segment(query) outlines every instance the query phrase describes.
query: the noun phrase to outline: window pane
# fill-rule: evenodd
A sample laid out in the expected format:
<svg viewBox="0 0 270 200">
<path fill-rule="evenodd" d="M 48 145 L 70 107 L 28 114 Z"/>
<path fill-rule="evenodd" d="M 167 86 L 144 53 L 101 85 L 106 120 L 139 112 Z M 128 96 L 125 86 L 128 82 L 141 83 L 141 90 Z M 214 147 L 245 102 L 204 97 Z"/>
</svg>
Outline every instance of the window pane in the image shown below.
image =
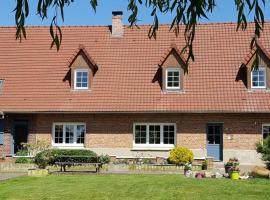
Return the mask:
<svg viewBox="0 0 270 200">
<path fill-rule="evenodd" d="M 266 139 L 270 134 L 270 126 L 263 126 L 263 139 Z"/>
<path fill-rule="evenodd" d="M 208 126 L 208 134 L 211 134 L 209 135 L 214 134 L 214 127 L 212 126 Z"/>
<path fill-rule="evenodd" d="M 66 128 L 65 137 L 66 135 L 65 139 L 65 143 L 69 143 L 69 144 L 74 142 L 74 125 L 66 125 Z"/>
<path fill-rule="evenodd" d="M 76 131 L 77 135 L 77 143 L 79 144 L 83 144 L 84 143 L 85 133 L 85 125 L 77 125 L 77 133 Z"/>
<path fill-rule="evenodd" d="M 158 125 L 150 125 L 149 128 L 149 143 L 152 144 L 160 144 L 160 126 Z"/>
<path fill-rule="evenodd" d="M 55 133 L 54 131 L 55 135 L 54 142 L 55 143 L 59 144 L 57 143 L 63 143 L 63 125 L 55 125 Z"/>
<path fill-rule="evenodd" d="M 264 70 L 260 70 L 258 73 L 258 75 L 263 76 L 264 76 Z"/>
<path fill-rule="evenodd" d="M 146 144 L 146 125 L 136 125 L 135 128 L 135 143 L 138 144 Z"/>
<path fill-rule="evenodd" d="M 209 135 L 208 133 L 207 137 L 209 145 L 210 144 L 214 144 L 214 136 L 213 135 Z"/>
<path fill-rule="evenodd" d="M 220 135 L 218 134 L 217 133 L 214 137 L 214 141 L 215 139 L 214 143 L 216 144 L 220 144 Z"/>
<path fill-rule="evenodd" d="M 175 133 L 174 126 L 172 125 L 164 125 L 163 130 L 163 143 L 166 144 L 174 144 L 174 137 Z"/>
</svg>

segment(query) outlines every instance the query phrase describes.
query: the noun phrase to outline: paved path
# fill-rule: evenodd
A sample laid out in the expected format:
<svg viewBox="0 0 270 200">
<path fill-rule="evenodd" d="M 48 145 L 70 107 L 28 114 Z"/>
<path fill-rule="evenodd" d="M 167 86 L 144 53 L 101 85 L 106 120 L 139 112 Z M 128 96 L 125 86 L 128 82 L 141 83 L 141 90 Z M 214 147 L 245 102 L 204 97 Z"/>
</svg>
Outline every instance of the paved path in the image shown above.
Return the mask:
<svg viewBox="0 0 270 200">
<path fill-rule="evenodd" d="M 0 172 L 0 181 L 1 181 L 14 178 L 21 176 L 27 175 L 25 174 L 27 173 L 15 172 Z"/>
</svg>

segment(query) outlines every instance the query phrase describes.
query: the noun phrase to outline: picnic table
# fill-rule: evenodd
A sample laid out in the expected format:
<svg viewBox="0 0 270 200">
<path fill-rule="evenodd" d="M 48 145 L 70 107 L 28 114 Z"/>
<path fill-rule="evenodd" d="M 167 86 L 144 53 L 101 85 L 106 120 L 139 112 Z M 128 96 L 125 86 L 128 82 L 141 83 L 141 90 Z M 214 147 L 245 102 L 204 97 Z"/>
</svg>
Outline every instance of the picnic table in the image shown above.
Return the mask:
<svg viewBox="0 0 270 200">
<path fill-rule="evenodd" d="M 101 168 L 102 164 L 103 163 L 99 162 L 99 157 L 97 156 L 70 156 L 65 155 L 61 156 L 58 156 L 56 161 L 55 164 L 61 167 L 60 169 L 61 173 L 62 171 L 66 172 L 66 166 L 70 166 L 85 165 L 94 165 L 96 169 L 96 172 L 99 172 L 100 168 Z"/>
</svg>

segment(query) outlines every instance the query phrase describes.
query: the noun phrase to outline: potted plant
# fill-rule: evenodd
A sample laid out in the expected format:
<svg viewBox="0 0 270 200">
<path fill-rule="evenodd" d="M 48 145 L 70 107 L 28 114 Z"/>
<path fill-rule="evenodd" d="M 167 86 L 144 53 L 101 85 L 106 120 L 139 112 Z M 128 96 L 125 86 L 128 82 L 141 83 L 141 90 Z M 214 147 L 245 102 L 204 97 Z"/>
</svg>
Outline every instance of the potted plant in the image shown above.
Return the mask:
<svg viewBox="0 0 270 200">
<path fill-rule="evenodd" d="M 240 176 L 240 170 L 238 166 L 239 166 L 239 160 L 236 158 L 230 158 L 228 162 L 224 165 L 226 173 L 228 173 L 231 179 L 236 180 L 238 180 Z"/>
<path fill-rule="evenodd" d="M 239 164 L 239 160 L 236 158 L 230 158 L 228 162 L 224 164 L 225 172 L 225 173 L 229 173 L 230 168 L 234 166 L 238 166 Z"/>
<path fill-rule="evenodd" d="M 190 163 L 186 163 L 184 166 L 184 175 L 186 175 L 188 171 L 191 171 L 192 169 L 192 164 Z"/>
<path fill-rule="evenodd" d="M 206 158 L 202 163 L 202 170 L 207 170 L 208 166 L 208 160 Z"/>
<path fill-rule="evenodd" d="M 229 170 L 230 178 L 233 180 L 238 180 L 240 177 L 240 171 L 239 167 L 235 166 L 232 166 Z"/>
<path fill-rule="evenodd" d="M 203 172 L 198 172 L 195 174 L 195 178 L 200 179 L 205 178 L 205 173 Z"/>
</svg>

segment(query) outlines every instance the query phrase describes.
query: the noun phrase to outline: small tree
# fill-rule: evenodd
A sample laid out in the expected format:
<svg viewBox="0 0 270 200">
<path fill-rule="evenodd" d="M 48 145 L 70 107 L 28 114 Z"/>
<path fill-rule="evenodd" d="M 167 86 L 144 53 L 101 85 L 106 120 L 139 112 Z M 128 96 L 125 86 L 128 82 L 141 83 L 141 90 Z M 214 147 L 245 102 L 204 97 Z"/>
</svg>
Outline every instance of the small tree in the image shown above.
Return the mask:
<svg viewBox="0 0 270 200">
<path fill-rule="evenodd" d="M 260 142 L 256 144 L 256 148 L 257 152 L 262 154 L 262 160 L 266 162 L 267 168 L 270 169 L 270 134 L 268 137 L 261 142 Z"/>
</svg>

